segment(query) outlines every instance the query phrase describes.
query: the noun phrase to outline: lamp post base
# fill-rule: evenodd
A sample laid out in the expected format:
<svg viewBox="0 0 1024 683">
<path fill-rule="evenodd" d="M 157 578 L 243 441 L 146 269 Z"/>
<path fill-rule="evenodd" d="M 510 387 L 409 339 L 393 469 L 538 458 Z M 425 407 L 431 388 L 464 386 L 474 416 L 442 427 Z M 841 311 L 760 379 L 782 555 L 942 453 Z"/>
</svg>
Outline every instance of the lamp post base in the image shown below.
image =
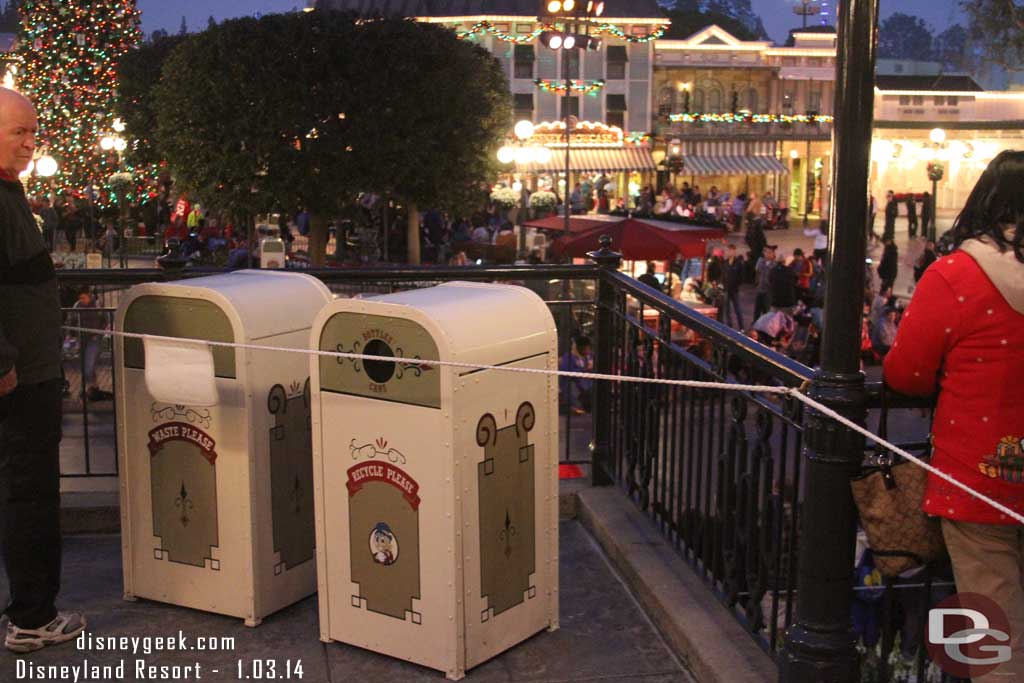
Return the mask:
<svg viewBox="0 0 1024 683">
<path fill-rule="evenodd" d="M 786 634 L 786 651 L 780 667 L 780 683 L 859 683 L 860 679 L 859 659 L 856 652 L 857 637 L 851 630 L 830 632 L 816 631 L 799 624 L 790 628 Z"/>
</svg>

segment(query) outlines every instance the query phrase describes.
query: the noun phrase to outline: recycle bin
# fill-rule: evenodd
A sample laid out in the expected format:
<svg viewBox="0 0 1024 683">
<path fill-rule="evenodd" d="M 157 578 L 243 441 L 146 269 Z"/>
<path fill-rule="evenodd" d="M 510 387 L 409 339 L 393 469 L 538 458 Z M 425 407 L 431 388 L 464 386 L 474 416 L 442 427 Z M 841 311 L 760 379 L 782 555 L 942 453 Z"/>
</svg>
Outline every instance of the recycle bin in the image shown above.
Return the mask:
<svg viewBox="0 0 1024 683">
<path fill-rule="evenodd" d="M 140 597 L 243 618 L 248 626 L 258 625 L 263 617 L 316 592 L 315 534 L 310 419 L 309 357 L 305 354 L 180 344 L 189 361 L 205 353 L 210 362 L 208 376 L 190 376 L 187 363 L 146 363 L 157 342 L 117 336 L 115 344 L 117 382 L 116 393 L 125 599 Z M 253 270 L 180 281 L 137 285 L 126 293 L 116 315 L 117 331 L 258 345 L 307 349 L 312 321 L 333 296 L 320 280 L 298 273 Z M 186 392 L 206 381 L 216 397 L 200 406 L 168 394 L 167 382 L 185 385 L 171 391 Z"/>
<path fill-rule="evenodd" d="M 286 267 L 286 247 L 284 241 L 279 238 L 263 238 L 260 242 L 260 267 L 263 269 L 281 269 Z"/>
<path fill-rule="evenodd" d="M 524 287 L 450 282 L 441 286 L 366 299 L 335 300 L 321 312 L 313 326 L 312 345 L 322 350 L 380 356 L 366 361 L 323 356 L 312 359 L 313 431 L 321 640 L 348 643 L 444 671 L 451 680 L 541 630 L 558 627 L 558 545 L 557 380 L 556 376 L 424 364 L 417 361 L 434 360 L 547 370 L 557 369 L 557 338 L 554 320 L 543 301 Z"/>
</svg>

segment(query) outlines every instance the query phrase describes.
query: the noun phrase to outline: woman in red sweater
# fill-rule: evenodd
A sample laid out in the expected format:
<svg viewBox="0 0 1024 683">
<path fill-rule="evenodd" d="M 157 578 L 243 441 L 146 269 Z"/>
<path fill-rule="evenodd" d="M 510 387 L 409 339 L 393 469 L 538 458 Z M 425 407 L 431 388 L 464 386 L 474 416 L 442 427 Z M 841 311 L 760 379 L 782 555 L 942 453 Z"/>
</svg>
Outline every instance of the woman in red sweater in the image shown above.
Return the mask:
<svg viewBox="0 0 1024 683">
<path fill-rule="evenodd" d="M 932 432 L 934 466 L 1015 511 L 1024 515 L 1024 413 L 1020 394 L 1024 372 L 1024 152 L 1003 152 L 988 165 L 952 228 L 956 250 L 927 267 L 901 323 L 897 337 L 884 363 L 886 383 L 898 392 L 916 395 L 939 393 Z M 997 669 L 992 680 L 1024 680 L 1024 527 L 989 505 L 933 475 L 929 479 L 923 506 L 926 513 L 940 517 L 959 592 L 977 592 L 994 600 L 1005 609 L 1010 620 L 1012 660 Z"/>
</svg>

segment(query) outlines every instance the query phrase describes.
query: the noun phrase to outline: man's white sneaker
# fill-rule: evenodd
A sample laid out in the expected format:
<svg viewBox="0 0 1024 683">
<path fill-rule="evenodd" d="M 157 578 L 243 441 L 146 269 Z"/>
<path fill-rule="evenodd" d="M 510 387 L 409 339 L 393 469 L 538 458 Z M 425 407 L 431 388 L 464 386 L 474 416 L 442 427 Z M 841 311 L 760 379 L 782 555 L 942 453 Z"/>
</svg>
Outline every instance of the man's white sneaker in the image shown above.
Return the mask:
<svg viewBox="0 0 1024 683">
<path fill-rule="evenodd" d="M 26 653 L 35 651 L 51 645 L 55 645 L 75 639 L 86 628 L 86 620 L 83 615 L 76 613 L 59 613 L 56 618 L 44 626 L 34 629 L 21 628 L 8 621 L 5 643 L 5 647 L 12 652 L 21 653 Z"/>
</svg>

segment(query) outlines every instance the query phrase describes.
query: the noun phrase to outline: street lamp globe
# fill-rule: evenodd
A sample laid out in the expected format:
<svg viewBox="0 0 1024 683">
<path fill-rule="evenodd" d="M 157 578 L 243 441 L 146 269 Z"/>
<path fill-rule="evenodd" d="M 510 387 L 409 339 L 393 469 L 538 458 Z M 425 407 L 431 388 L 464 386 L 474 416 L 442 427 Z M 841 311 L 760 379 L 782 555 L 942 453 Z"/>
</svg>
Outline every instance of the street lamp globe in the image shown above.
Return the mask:
<svg viewBox="0 0 1024 683">
<path fill-rule="evenodd" d="M 115 137 L 114 142 L 114 149 L 118 152 L 122 152 L 126 150 L 127 145 L 127 141 L 120 137 Z"/>
<path fill-rule="evenodd" d="M 523 187 L 521 181 L 517 180 L 513 182 L 512 187 L 513 191 L 517 193 L 521 192 Z"/>
<path fill-rule="evenodd" d="M 42 177 L 51 177 L 56 174 L 58 167 L 57 161 L 51 156 L 47 154 L 40 157 L 34 166 L 37 174 Z"/>
<path fill-rule="evenodd" d="M 546 164 L 550 162 L 552 158 L 552 154 L 551 149 L 547 147 L 541 146 L 536 149 L 535 158 L 538 164 Z"/>
<path fill-rule="evenodd" d="M 115 118 L 113 122 L 112 127 L 114 131 L 120 133 L 124 131 L 126 127 L 123 121 L 119 118 Z"/>
<path fill-rule="evenodd" d="M 930 131 L 929 137 L 932 143 L 939 145 L 943 144 L 946 140 L 946 133 L 943 129 L 939 128 L 935 128 Z"/>
<path fill-rule="evenodd" d="M 497 153 L 497 158 L 500 163 L 507 164 L 514 161 L 515 155 L 513 148 L 509 146 L 502 146 Z"/>
<path fill-rule="evenodd" d="M 109 151 L 115 148 L 115 139 L 111 136 L 104 136 L 100 141 L 100 147 L 105 151 Z"/>
<path fill-rule="evenodd" d="M 520 140 L 525 140 L 530 138 L 534 133 L 534 126 L 532 122 L 528 120 L 519 120 L 514 127 L 514 135 Z"/>
<path fill-rule="evenodd" d="M 533 162 L 533 155 L 532 150 L 528 147 L 520 147 L 514 149 L 514 159 L 517 164 L 522 165 L 527 165 Z"/>
</svg>

